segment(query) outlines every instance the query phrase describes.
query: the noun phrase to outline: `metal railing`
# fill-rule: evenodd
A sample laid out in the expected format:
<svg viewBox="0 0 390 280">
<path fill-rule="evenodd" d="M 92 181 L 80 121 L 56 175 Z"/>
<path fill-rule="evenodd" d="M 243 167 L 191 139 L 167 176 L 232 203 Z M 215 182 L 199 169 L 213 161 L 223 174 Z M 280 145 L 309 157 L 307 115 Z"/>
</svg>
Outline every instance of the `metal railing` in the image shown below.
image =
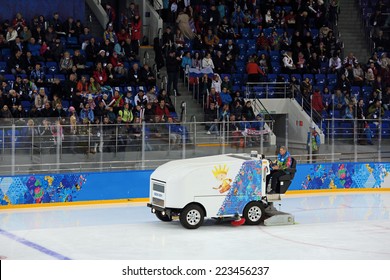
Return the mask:
<svg viewBox="0 0 390 280">
<path fill-rule="evenodd" d="M 44 172 L 84 170 L 128 169 L 137 169 L 154 168 L 163 162 L 174 159 L 221 153 L 242 151 L 253 148 L 267 147 L 268 135 L 269 131 L 253 128 L 257 122 L 231 122 L 227 121 L 215 122 L 197 122 L 193 117 L 190 122 L 170 123 L 159 123 L 85 124 L 69 125 L 55 119 L 39 119 L 29 120 L 27 125 L 0 122 L 0 174 L 7 175 L 12 175 L 24 173 L 40 173 Z M 213 126 L 210 135 L 205 132 Z M 127 162 L 119 166 L 117 162 Z"/>
<path fill-rule="evenodd" d="M 290 93 L 289 88 L 289 83 L 285 82 L 248 82 L 246 83 L 246 87 L 245 94 L 246 98 L 288 98 Z"/>
</svg>

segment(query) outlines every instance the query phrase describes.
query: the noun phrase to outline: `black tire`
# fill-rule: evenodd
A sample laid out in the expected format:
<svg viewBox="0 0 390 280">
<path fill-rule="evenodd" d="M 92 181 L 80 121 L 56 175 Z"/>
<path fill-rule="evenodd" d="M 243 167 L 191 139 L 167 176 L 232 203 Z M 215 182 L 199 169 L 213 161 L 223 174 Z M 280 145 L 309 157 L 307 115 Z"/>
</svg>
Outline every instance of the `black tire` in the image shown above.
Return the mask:
<svg viewBox="0 0 390 280">
<path fill-rule="evenodd" d="M 188 229 L 195 229 L 201 226 L 204 220 L 205 213 L 204 212 L 202 208 L 198 205 L 194 204 L 189 204 L 191 205 L 188 205 L 181 211 L 180 216 L 180 221 L 183 227 L 187 228 Z"/>
<path fill-rule="evenodd" d="M 168 222 L 172 221 L 172 217 L 162 213 L 161 211 L 156 211 L 155 214 L 158 219 L 164 222 Z"/>
<path fill-rule="evenodd" d="M 245 219 L 245 224 L 250 225 L 259 225 L 265 218 L 265 208 L 262 202 L 257 201 L 253 201 L 249 203 L 248 203 L 244 210 L 243 215 Z"/>
</svg>

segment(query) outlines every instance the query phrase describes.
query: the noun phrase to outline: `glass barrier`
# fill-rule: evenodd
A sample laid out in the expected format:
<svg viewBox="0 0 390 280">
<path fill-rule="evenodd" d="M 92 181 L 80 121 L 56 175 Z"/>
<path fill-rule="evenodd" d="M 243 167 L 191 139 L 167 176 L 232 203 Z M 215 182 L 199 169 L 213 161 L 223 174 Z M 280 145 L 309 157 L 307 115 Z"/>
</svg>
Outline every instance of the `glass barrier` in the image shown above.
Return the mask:
<svg viewBox="0 0 390 280">
<path fill-rule="evenodd" d="M 242 151 L 254 147 L 258 149 L 268 145 L 271 131 L 264 120 L 249 122 L 220 122 L 202 123 L 192 122 L 182 123 L 174 122 L 170 119 L 164 123 L 110 123 L 106 120 L 93 124 L 87 123 L 69 123 L 69 118 L 64 119 L 39 118 L 23 120 L 0 119 L 0 151 L 1 157 L 0 174 L 10 175 L 20 173 L 58 172 L 87 170 L 144 169 L 151 169 L 169 160 L 231 152 Z"/>
<path fill-rule="evenodd" d="M 283 134 L 276 130 L 276 134 L 270 129 L 274 127 L 274 120 L 236 121 L 231 120 L 211 122 L 176 122 L 170 121 L 162 123 L 110 123 L 106 118 L 101 122 L 91 123 L 70 123 L 69 118 L 62 119 L 48 118 L 24 119 L 8 119 L 0 118 L 0 175 L 6 175 L 40 173 L 145 169 L 153 169 L 170 160 L 230 153 L 248 153 L 254 149 L 272 159 L 279 145 L 287 146 L 291 154 L 301 163 L 319 161 L 323 162 L 343 160 L 366 161 L 381 161 L 389 158 L 388 141 L 390 134 L 390 120 L 386 119 L 375 121 L 367 120 L 363 127 L 358 120 L 324 120 L 322 130 L 325 136 L 325 143 L 321 143 L 320 151 L 311 151 L 306 143 L 296 143 L 288 139 L 288 126 Z"/>
</svg>

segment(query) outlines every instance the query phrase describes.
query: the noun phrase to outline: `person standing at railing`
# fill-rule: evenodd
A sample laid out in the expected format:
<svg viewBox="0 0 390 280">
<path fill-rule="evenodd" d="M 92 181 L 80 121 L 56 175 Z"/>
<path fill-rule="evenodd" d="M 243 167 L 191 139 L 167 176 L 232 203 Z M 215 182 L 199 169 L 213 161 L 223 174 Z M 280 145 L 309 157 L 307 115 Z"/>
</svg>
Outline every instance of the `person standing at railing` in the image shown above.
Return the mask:
<svg viewBox="0 0 390 280">
<path fill-rule="evenodd" d="M 289 84 L 289 89 L 291 93 L 291 96 L 294 97 L 300 94 L 301 92 L 301 87 L 299 82 L 296 78 L 295 76 L 292 76 L 290 81 Z"/>
<path fill-rule="evenodd" d="M 309 104 L 310 102 L 310 97 L 312 93 L 313 89 L 313 87 L 312 83 L 309 78 L 305 78 L 302 82 L 301 84 L 301 88 L 302 96 Z"/>
<path fill-rule="evenodd" d="M 308 133 L 307 142 L 308 160 L 310 160 L 310 154 L 312 158 L 312 162 L 314 163 L 317 158 L 318 157 L 314 155 L 316 155 L 319 153 L 320 143 L 321 145 L 320 137 L 316 130 L 314 125 L 313 124 L 310 128 L 310 130 Z"/>
<path fill-rule="evenodd" d="M 365 144 L 364 138 L 366 138 L 367 143 L 371 145 L 373 144 L 372 139 L 372 132 L 368 123 L 366 120 L 366 110 L 365 106 L 364 101 L 363 99 L 360 99 L 357 104 L 356 109 L 356 117 L 358 121 L 358 129 L 357 133 L 358 143 L 361 144 Z"/>
<path fill-rule="evenodd" d="M 341 115 L 343 111 L 344 110 L 346 105 L 345 98 L 341 90 L 337 89 L 334 96 L 334 108 L 335 110 L 339 110 L 340 114 Z"/>
<path fill-rule="evenodd" d="M 314 122 L 318 123 L 319 122 L 321 121 L 322 117 L 322 113 L 324 110 L 323 100 L 319 89 L 315 89 L 311 97 L 311 105 L 314 112 L 312 117 Z"/>
<path fill-rule="evenodd" d="M 178 91 L 178 86 L 177 88 L 178 83 L 179 69 L 181 63 L 181 59 L 178 55 L 177 57 L 175 50 L 173 50 L 173 49 L 169 51 L 169 54 L 166 60 L 166 67 L 168 78 L 167 87 L 167 91 L 168 95 L 171 95 L 171 90 L 172 88 L 175 96 L 179 96 L 181 95 Z"/>
<path fill-rule="evenodd" d="M 250 82 L 254 83 L 262 81 L 265 77 L 265 75 L 263 71 L 259 66 L 253 59 L 254 58 L 250 58 L 246 66 L 246 71 L 248 75 L 248 82 Z"/>
</svg>

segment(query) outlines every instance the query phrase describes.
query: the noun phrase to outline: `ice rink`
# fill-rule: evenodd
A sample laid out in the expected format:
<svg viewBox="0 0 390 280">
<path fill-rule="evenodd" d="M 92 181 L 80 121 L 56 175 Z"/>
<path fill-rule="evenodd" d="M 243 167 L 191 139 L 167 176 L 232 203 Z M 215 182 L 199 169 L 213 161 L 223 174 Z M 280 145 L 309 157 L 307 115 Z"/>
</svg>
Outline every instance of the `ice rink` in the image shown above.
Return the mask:
<svg viewBox="0 0 390 280">
<path fill-rule="evenodd" d="M 160 222 L 143 203 L 110 204 L 87 206 L 70 206 L 1 210 L 0 215 L 0 258 L 5 259 L 40 260 L 61 259 L 84 260 L 134 260 L 163 259 L 186 260 L 190 259 L 241 260 L 247 259 L 280 260 L 294 259 L 299 260 L 333 260 L 344 259 L 357 260 L 390 259 L 390 192 L 357 192 L 307 195 L 286 195 L 281 204 L 275 206 L 280 210 L 295 215 L 296 224 L 291 226 L 246 226 L 234 227 L 228 222 L 219 223 L 208 218 L 198 230 L 185 230 L 178 221 Z"/>
</svg>

